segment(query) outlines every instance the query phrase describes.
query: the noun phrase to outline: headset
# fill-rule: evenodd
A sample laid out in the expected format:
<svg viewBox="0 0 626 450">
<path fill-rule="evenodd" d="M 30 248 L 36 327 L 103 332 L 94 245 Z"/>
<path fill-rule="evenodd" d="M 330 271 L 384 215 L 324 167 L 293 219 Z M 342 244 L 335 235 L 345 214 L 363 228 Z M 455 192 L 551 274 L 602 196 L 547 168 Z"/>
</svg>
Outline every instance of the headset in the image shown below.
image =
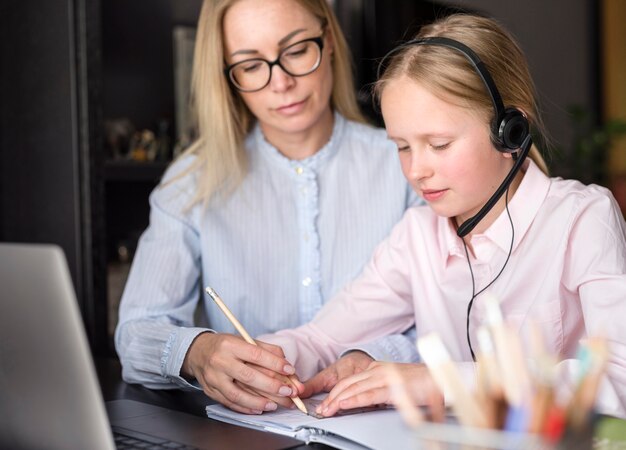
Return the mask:
<svg viewBox="0 0 626 450">
<path fill-rule="evenodd" d="M 453 39 L 442 37 L 426 37 L 411 40 L 404 43 L 392 50 L 384 57 L 379 66 L 378 75 L 379 80 L 383 63 L 388 57 L 402 49 L 415 45 L 430 45 L 448 47 L 461 53 L 472 65 L 484 83 L 492 101 L 495 115 L 491 125 L 491 140 L 494 146 L 498 151 L 512 154 L 514 161 L 513 166 L 503 181 L 486 203 L 475 215 L 464 222 L 457 228 L 457 235 L 462 238 L 472 231 L 475 227 L 494 206 L 509 186 L 520 169 L 532 146 L 529 122 L 523 112 L 516 108 L 511 107 L 505 108 L 500 94 L 492 77 L 484 64 L 477 54 L 467 46 Z"/>
</svg>

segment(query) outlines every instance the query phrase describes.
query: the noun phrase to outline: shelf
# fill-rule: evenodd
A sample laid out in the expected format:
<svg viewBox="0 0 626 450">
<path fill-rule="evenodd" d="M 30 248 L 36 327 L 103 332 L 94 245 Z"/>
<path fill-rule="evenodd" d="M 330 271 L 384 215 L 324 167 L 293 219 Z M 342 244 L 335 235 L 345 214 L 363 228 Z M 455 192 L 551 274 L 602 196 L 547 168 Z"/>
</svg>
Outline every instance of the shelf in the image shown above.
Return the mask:
<svg viewBox="0 0 626 450">
<path fill-rule="evenodd" d="M 109 160 L 104 164 L 105 174 L 105 180 L 108 182 L 134 182 L 136 181 L 157 183 L 160 179 L 170 162 L 171 161 L 145 162 L 141 162 L 122 160 Z"/>
</svg>

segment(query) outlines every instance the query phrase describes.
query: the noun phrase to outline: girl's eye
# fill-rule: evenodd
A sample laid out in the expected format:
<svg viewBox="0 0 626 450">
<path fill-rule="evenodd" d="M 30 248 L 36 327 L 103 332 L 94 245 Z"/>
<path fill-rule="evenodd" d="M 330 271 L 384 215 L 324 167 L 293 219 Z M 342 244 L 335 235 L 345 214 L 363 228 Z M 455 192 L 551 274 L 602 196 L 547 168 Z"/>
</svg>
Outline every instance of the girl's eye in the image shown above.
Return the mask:
<svg viewBox="0 0 626 450">
<path fill-rule="evenodd" d="M 450 143 L 444 143 L 446 144 L 437 145 L 431 144 L 431 148 L 435 150 L 443 150 L 449 147 Z"/>
<path fill-rule="evenodd" d="M 410 151 L 410 147 L 408 146 L 398 146 L 398 152 L 405 152 Z"/>
</svg>

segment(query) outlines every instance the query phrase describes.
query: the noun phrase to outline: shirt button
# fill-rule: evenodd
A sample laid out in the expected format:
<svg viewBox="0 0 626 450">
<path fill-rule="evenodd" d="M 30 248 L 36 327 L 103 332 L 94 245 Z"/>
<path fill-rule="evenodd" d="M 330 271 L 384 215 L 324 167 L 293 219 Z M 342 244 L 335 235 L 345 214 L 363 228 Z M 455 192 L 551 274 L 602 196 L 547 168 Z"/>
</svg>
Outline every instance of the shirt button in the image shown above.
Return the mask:
<svg viewBox="0 0 626 450">
<path fill-rule="evenodd" d="M 300 166 L 299 166 L 295 168 L 295 173 L 299 175 L 303 173 L 303 168 Z"/>
<path fill-rule="evenodd" d="M 306 287 L 310 286 L 312 282 L 312 279 L 309 277 L 307 277 L 302 280 L 302 285 Z"/>
</svg>

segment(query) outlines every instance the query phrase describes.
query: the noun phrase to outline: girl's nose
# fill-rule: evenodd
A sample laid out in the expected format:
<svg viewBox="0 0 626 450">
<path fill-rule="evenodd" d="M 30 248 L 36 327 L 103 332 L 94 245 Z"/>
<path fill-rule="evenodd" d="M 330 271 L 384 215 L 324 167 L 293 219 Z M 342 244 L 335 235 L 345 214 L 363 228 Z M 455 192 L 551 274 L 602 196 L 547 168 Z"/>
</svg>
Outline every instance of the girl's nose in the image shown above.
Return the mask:
<svg viewBox="0 0 626 450">
<path fill-rule="evenodd" d="M 412 150 L 411 153 L 409 170 L 408 174 L 411 180 L 416 181 L 429 177 L 428 176 L 432 173 L 424 154 L 419 155 L 417 150 Z"/>
</svg>

